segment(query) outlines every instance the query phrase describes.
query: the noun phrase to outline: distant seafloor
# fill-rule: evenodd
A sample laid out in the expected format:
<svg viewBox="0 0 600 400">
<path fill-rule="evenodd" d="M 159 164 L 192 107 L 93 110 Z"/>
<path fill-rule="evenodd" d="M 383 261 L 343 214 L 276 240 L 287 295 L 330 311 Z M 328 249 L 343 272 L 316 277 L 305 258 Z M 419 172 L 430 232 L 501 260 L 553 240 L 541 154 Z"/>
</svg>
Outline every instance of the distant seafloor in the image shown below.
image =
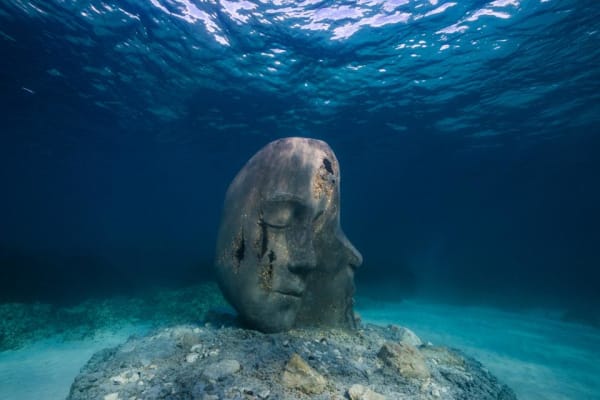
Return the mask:
<svg viewBox="0 0 600 400">
<path fill-rule="evenodd" d="M 508 312 L 493 308 L 458 306 L 414 300 L 400 302 L 384 301 L 358 296 L 356 309 L 364 322 L 383 325 L 394 324 L 405 326 L 417 333 L 423 341 L 459 349 L 481 361 L 484 366 L 515 391 L 518 397 L 526 400 L 597 399 L 600 394 L 600 364 L 596 361 L 600 350 L 600 330 L 594 327 L 562 321 L 554 310 L 541 310 L 522 312 Z M 103 348 L 115 346 L 125 341 L 131 334 L 143 334 L 154 328 L 181 323 L 200 323 L 210 308 L 226 306 L 215 284 L 207 284 L 175 290 L 157 289 L 138 296 L 90 300 L 75 306 L 60 308 L 47 305 L 4 304 L 0 306 L 0 334 L 3 339 L 3 349 L 0 353 L 0 400 L 65 399 L 74 378 L 93 353 Z M 10 340 L 7 335 L 21 335 Z"/>
</svg>

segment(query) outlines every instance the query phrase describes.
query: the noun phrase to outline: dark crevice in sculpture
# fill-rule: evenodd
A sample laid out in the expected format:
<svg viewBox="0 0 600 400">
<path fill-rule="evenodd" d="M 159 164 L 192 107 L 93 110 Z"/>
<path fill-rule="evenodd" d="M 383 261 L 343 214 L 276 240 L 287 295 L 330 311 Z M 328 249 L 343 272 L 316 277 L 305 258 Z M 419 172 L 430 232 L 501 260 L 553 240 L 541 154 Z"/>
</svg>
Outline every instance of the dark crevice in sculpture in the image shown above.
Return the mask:
<svg viewBox="0 0 600 400">
<path fill-rule="evenodd" d="M 235 257 L 239 265 L 244 258 L 245 252 L 245 243 L 243 231 L 242 231 L 241 235 L 241 239 L 237 249 L 236 249 L 235 253 Z"/>
<path fill-rule="evenodd" d="M 261 230 L 261 249 L 259 259 L 263 258 L 267 250 L 268 242 L 267 232 L 267 228 L 266 224 L 262 221 L 260 222 Z"/>
<path fill-rule="evenodd" d="M 334 173 L 332 166 L 332 165 L 329 159 L 325 158 L 323 160 L 323 165 L 324 165 L 326 170 L 331 174 L 335 174 Z"/>
<path fill-rule="evenodd" d="M 329 159 L 325 158 L 323 160 L 323 165 L 324 165 L 326 170 L 331 174 L 334 174 L 334 172 L 332 168 L 332 165 Z"/>
<path fill-rule="evenodd" d="M 269 262 L 271 263 L 276 260 L 276 258 L 275 254 L 272 249 L 269 253 L 268 258 L 269 256 Z"/>
</svg>

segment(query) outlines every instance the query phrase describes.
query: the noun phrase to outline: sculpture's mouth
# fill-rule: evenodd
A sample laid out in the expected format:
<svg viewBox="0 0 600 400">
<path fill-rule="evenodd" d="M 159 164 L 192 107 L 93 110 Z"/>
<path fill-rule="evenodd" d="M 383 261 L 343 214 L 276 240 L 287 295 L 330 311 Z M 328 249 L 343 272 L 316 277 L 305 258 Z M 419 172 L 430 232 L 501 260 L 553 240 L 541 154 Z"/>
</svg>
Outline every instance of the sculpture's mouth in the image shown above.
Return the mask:
<svg viewBox="0 0 600 400">
<path fill-rule="evenodd" d="M 274 290 L 274 292 L 279 294 L 281 295 L 299 298 L 303 295 L 303 291 L 294 290 L 290 289 L 285 289 L 281 290 Z"/>
<path fill-rule="evenodd" d="M 276 268 L 273 276 L 272 287 L 272 291 L 280 295 L 296 298 L 302 297 L 305 291 L 306 287 L 305 277 L 297 273 L 290 273 L 289 268 Z"/>
</svg>

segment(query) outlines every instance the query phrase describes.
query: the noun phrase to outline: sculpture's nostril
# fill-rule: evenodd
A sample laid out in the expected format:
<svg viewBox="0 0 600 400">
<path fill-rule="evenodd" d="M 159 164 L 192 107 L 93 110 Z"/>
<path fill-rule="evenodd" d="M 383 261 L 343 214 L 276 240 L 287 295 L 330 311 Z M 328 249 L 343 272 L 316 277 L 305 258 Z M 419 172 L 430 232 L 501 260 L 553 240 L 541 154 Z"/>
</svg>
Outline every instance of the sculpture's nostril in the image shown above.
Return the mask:
<svg viewBox="0 0 600 400">
<path fill-rule="evenodd" d="M 306 262 L 306 260 L 302 260 L 298 262 L 291 262 L 288 264 L 288 268 L 290 271 L 298 274 L 307 273 L 312 270 L 316 269 L 316 263 Z"/>
<path fill-rule="evenodd" d="M 341 230 L 338 233 L 338 237 L 343 247 L 345 247 L 345 251 L 347 259 L 347 263 L 354 269 L 355 269 L 361 266 L 363 262 L 362 256 Z"/>
</svg>

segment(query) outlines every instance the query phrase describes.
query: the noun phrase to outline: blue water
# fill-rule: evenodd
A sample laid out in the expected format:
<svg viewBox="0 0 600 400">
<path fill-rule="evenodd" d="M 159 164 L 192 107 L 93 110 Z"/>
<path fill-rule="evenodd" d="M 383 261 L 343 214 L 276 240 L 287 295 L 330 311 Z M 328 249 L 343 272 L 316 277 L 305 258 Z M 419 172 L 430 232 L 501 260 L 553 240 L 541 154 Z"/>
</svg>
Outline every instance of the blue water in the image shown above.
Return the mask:
<svg viewBox="0 0 600 400">
<path fill-rule="evenodd" d="M 155 285 L 185 285 L 212 277 L 211 267 L 222 201 L 228 184 L 249 157 L 270 141 L 285 136 L 307 136 L 327 140 L 339 158 L 342 172 L 342 224 L 347 235 L 366 260 L 357 275 L 358 292 L 390 301 L 411 297 L 446 303 L 521 309 L 548 307 L 563 313 L 564 320 L 600 325 L 600 179 L 600 3 L 596 0 L 533 0 L 447 1 L 440 0 L 274 1 L 126 0 L 122 1 L 4 0 L 0 4 L 0 156 L 0 301 L 73 303 L 92 296 L 130 293 Z"/>
</svg>

